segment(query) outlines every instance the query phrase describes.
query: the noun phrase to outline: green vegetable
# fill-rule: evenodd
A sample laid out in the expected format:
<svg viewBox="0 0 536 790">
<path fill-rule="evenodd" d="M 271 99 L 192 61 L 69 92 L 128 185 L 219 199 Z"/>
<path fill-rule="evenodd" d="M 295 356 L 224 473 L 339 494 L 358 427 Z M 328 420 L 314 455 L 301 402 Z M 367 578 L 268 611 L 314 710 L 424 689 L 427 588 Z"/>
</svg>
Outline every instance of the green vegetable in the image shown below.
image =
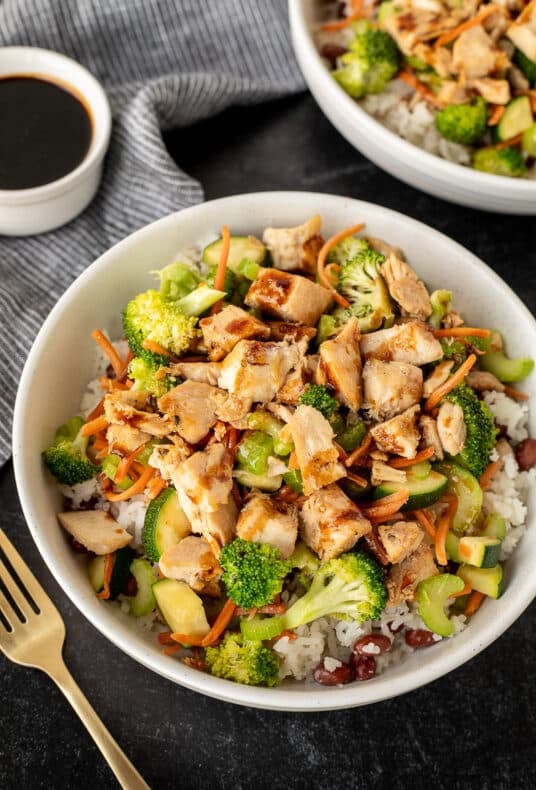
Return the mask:
<svg viewBox="0 0 536 790">
<path fill-rule="evenodd" d="M 162 269 L 154 272 L 160 279 L 160 293 L 163 299 L 170 301 L 175 301 L 185 296 L 197 288 L 201 281 L 199 274 L 192 269 L 190 265 L 178 262 L 170 264 Z"/>
<path fill-rule="evenodd" d="M 506 520 L 502 517 L 495 513 L 490 513 L 485 517 L 483 526 L 480 533 L 485 536 L 497 538 L 502 541 L 506 535 Z"/>
<path fill-rule="evenodd" d="M 536 62 L 528 57 L 520 50 L 516 49 L 514 56 L 514 61 L 523 73 L 530 83 L 535 84 L 536 82 Z"/>
<path fill-rule="evenodd" d="M 468 469 L 476 478 L 480 477 L 489 462 L 491 453 L 495 445 L 497 433 L 493 416 L 487 404 L 480 400 L 472 389 L 464 383 L 461 383 L 445 396 L 445 400 L 457 405 L 462 409 L 466 430 L 466 438 L 462 449 L 456 458 L 458 462 Z"/>
<path fill-rule="evenodd" d="M 208 669 L 214 676 L 253 686 L 275 686 L 279 681 L 278 671 L 279 663 L 276 654 L 270 649 L 264 646 L 258 641 L 249 641 L 243 638 L 240 634 L 227 632 L 221 644 L 216 647 L 208 647 L 205 652 L 205 662 Z"/>
<path fill-rule="evenodd" d="M 316 345 L 318 347 L 333 334 L 339 325 L 336 317 L 328 314 L 323 314 L 320 318 L 317 326 Z"/>
<path fill-rule="evenodd" d="M 129 598 L 130 613 L 135 617 L 145 616 L 154 610 L 156 606 L 156 600 L 152 588 L 156 580 L 154 570 L 150 562 L 144 559 L 138 558 L 133 560 L 130 566 L 130 572 L 136 581 L 137 587 L 136 595 Z"/>
<path fill-rule="evenodd" d="M 332 397 L 326 387 L 322 385 L 309 384 L 299 398 L 299 403 L 311 406 L 321 412 L 324 417 L 328 418 L 338 409 L 339 405 L 336 399 Z"/>
<path fill-rule="evenodd" d="M 506 106 L 503 114 L 496 128 L 496 136 L 499 141 L 505 141 L 525 131 L 533 122 L 533 116 L 529 96 L 518 96 L 511 100 Z"/>
<path fill-rule="evenodd" d="M 260 264 L 248 258 L 244 258 L 236 267 L 236 273 L 244 278 L 249 281 L 254 281 L 257 277 L 260 271 Z"/>
<path fill-rule="evenodd" d="M 344 427 L 336 432 L 336 441 L 345 451 L 349 453 L 356 449 L 362 442 L 366 434 L 367 430 L 365 422 L 360 417 L 357 422 L 351 425 L 344 425 Z"/>
<path fill-rule="evenodd" d="M 461 561 L 470 565 L 483 568 L 490 568 L 495 566 L 500 559 L 501 541 L 499 538 L 477 535 L 479 536 L 465 536 L 459 539 L 458 551 Z"/>
<path fill-rule="evenodd" d="M 426 579 L 420 582 L 417 587 L 416 596 L 418 613 L 426 626 L 435 633 L 443 637 L 448 637 L 454 632 L 453 624 L 445 612 L 446 603 L 451 596 L 463 589 L 464 583 L 460 577 L 452 574 L 444 573 Z"/>
<path fill-rule="evenodd" d="M 229 253 L 227 264 L 231 271 L 236 272 L 239 265 L 242 261 L 247 260 L 262 266 L 267 254 L 267 250 L 264 244 L 258 239 L 253 236 L 231 236 Z M 203 248 L 202 261 L 209 265 L 217 266 L 220 259 L 222 246 L 223 242 L 221 238 Z"/>
<path fill-rule="evenodd" d="M 387 596 L 384 571 L 371 556 L 362 552 L 344 554 L 321 565 L 313 577 L 311 585 L 305 594 L 294 603 L 283 615 L 265 618 L 241 619 L 241 630 L 244 638 L 261 640 L 273 638 L 286 629 L 293 629 L 322 617 L 332 616 L 344 619 L 350 618 L 358 622 L 377 618 L 385 607 Z"/>
<path fill-rule="evenodd" d="M 303 541 L 299 540 L 296 545 L 294 551 L 288 560 L 292 567 L 299 570 L 297 580 L 304 589 L 309 589 L 313 579 L 320 565 L 320 561 L 317 555 L 312 552 Z"/>
<path fill-rule="evenodd" d="M 284 579 L 291 568 L 288 562 L 282 560 L 279 550 L 274 546 L 247 541 L 237 537 L 234 541 L 225 545 L 221 551 L 220 563 L 223 570 L 222 580 L 226 587 L 228 595 L 236 605 L 248 609 L 261 606 L 273 602 L 275 596 L 281 592 Z"/>
<path fill-rule="evenodd" d="M 222 299 L 226 295 L 225 291 L 221 291 L 210 287 L 206 285 L 197 286 L 199 287 L 175 303 L 182 311 L 186 316 L 200 316 L 216 303 Z"/>
<path fill-rule="evenodd" d="M 476 142 L 483 136 L 487 126 L 487 103 L 479 96 L 472 104 L 448 104 L 436 113 L 435 118 L 436 127 L 442 136 L 453 142 L 465 145 L 470 145 Z"/>
<path fill-rule="evenodd" d="M 175 382 L 170 376 L 166 375 L 160 378 L 156 375 L 162 366 L 156 361 L 147 357 L 136 357 L 129 363 L 128 372 L 128 377 L 134 381 L 131 391 L 144 391 L 148 392 L 155 397 L 160 397 L 175 386 Z"/>
<path fill-rule="evenodd" d="M 250 433 L 239 443 L 237 451 L 237 461 L 240 468 L 254 475 L 265 475 L 268 467 L 268 458 L 274 454 L 274 444 L 272 438 L 266 433 L 257 430 Z"/>
<path fill-rule="evenodd" d="M 399 57 L 397 45 L 391 37 L 383 31 L 374 28 L 370 22 L 361 21 L 353 27 L 356 33 L 349 45 L 349 52 L 343 54 L 339 60 L 341 67 L 332 72 L 334 78 L 349 95 L 355 98 L 360 98 L 365 95 L 375 93 L 381 93 L 385 88 L 388 82 L 396 75 L 399 65 Z"/>
<path fill-rule="evenodd" d="M 531 358 L 525 358 L 509 359 L 502 350 L 494 350 L 490 346 L 479 359 L 479 364 L 482 369 L 492 373 L 502 382 L 516 382 L 520 381 L 529 375 L 532 371 L 534 367 L 534 360 Z"/>
<path fill-rule="evenodd" d="M 112 572 L 110 580 L 110 598 L 115 599 L 119 594 L 124 593 L 130 576 L 130 566 L 135 556 L 135 552 L 128 546 L 117 550 L 114 554 L 114 559 Z M 104 586 L 104 576 L 106 555 L 97 555 L 89 562 L 88 571 L 90 582 L 95 592 L 99 592 L 103 590 Z"/>
<path fill-rule="evenodd" d="M 357 316 L 361 332 L 366 332 L 384 327 L 391 326 L 394 321 L 393 306 L 385 283 L 380 273 L 380 267 L 386 258 L 368 246 L 350 259 L 341 264 L 339 276 L 338 290 L 350 303 L 350 308 L 338 307 L 333 314 L 339 324 L 344 324 L 353 316 Z"/>
<path fill-rule="evenodd" d="M 53 442 L 42 454 L 43 460 L 48 469 L 60 483 L 71 486 L 94 477 L 99 471 L 99 467 L 92 462 L 87 455 L 87 450 L 89 438 L 81 436 L 80 432 L 84 424 L 83 417 L 76 416 L 71 418 L 57 429 Z"/>
<path fill-rule="evenodd" d="M 285 483 L 291 487 L 295 492 L 299 494 L 303 494 L 303 485 L 301 473 L 299 469 L 289 470 L 289 471 L 283 475 L 283 479 Z"/>
<path fill-rule="evenodd" d="M 459 544 L 460 538 L 453 532 L 449 530 L 446 537 L 445 545 L 447 554 L 450 559 L 459 564 L 463 563 L 459 553 Z"/>
<path fill-rule="evenodd" d="M 341 265 L 351 260 L 361 253 L 370 249 L 370 245 L 366 239 L 356 236 L 348 236 L 343 239 L 329 252 L 327 260 L 334 263 Z"/>
<path fill-rule="evenodd" d="M 227 266 L 225 273 L 223 291 L 225 291 L 228 297 L 233 295 L 237 279 L 234 272 Z M 205 282 L 209 287 L 214 288 L 215 279 L 218 266 L 216 265 L 211 265 L 208 270 L 204 279 Z"/>
<path fill-rule="evenodd" d="M 491 174 L 514 177 L 524 177 L 526 173 L 526 166 L 523 157 L 518 148 L 512 146 L 500 149 L 489 147 L 482 148 L 474 152 L 472 162 L 472 167 L 479 171 L 486 172 Z"/>
<path fill-rule="evenodd" d="M 430 296 L 430 300 L 432 308 L 432 313 L 428 321 L 435 328 L 439 328 L 441 324 L 441 320 L 450 312 L 452 300 L 452 292 L 445 290 L 435 290 Z"/>
<path fill-rule="evenodd" d="M 133 483 L 132 479 L 127 475 L 120 483 L 115 483 L 115 478 L 118 466 L 121 460 L 119 456 L 113 453 L 111 453 L 104 458 L 101 465 L 101 472 L 116 485 L 119 489 L 124 490 L 130 487 Z"/>
<path fill-rule="evenodd" d="M 150 502 L 145 514 L 142 536 L 142 541 L 145 554 L 153 562 L 158 562 L 162 554 L 169 548 L 178 543 L 191 532 L 191 526 L 179 503 L 175 487 L 169 486 L 162 491 L 155 499 Z"/>
<path fill-rule="evenodd" d="M 483 497 L 483 493 L 478 481 L 467 469 L 454 462 L 443 462 L 436 465 L 436 469 L 448 477 L 448 491 L 455 494 L 458 500 L 458 506 L 453 519 L 453 529 L 457 534 L 466 532 L 475 524 L 481 512 Z"/>
<path fill-rule="evenodd" d="M 152 584 L 152 590 L 158 607 L 164 619 L 172 632 L 193 636 L 205 636 L 210 630 L 201 598 L 185 583 L 174 579 L 163 579 Z"/>
<path fill-rule="evenodd" d="M 522 142 L 522 149 L 528 156 L 532 157 L 536 157 L 536 123 L 532 123 L 523 133 Z"/>
<path fill-rule="evenodd" d="M 259 410 L 248 415 L 247 422 L 249 430 L 256 430 L 266 432 L 273 440 L 273 449 L 276 455 L 284 457 L 290 454 L 293 449 L 293 443 L 283 441 L 279 438 L 279 434 L 285 424 L 269 412 Z"/>
<path fill-rule="evenodd" d="M 501 565 L 497 564 L 494 568 L 479 568 L 468 565 L 461 565 L 458 569 L 457 573 L 472 589 L 496 599 L 502 595 L 503 589 L 503 573 Z"/>
<path fill-rule="evenodd" d="M 403 489 L 409 489 L 410 495 L 406 503 L 400 508 L 402 511 L 418 509 L 429 506 L 439 499 L 445 491 L 447 487 L 447 479 L 445 475 L 437 471 L 432 470 L 427 477 L 423 478 L 412 476 L 408 469 L 406 479 L 403 483 L 389 482 L 384 482 L 373 489 L 373 498 L 376 499 L 395 493 Z"/>
<path fill-rule="evenodd" d="M 263 491 L 272 492 L 276 491 L 281 487 L 283 480 L 283 475 L 254 474 L 244 469 L 234 469 L 233 476 L 238 483 L 248 488 L 252 488 L 259 489 Z"/>
</svg>

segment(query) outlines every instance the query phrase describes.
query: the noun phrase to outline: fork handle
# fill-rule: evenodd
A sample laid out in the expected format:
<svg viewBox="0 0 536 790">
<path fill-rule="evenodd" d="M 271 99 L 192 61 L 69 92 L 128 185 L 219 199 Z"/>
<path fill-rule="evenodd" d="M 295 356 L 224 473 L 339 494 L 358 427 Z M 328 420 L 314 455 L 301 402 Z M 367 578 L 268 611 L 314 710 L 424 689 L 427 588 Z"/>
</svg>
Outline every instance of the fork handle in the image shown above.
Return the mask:
<svg viewBox="0 0 536 790">
<path fill-rule="evenodd" d="M 150 788 L 122 750 L 102 722 L 70 673 L 63 661 L 59 660 L 53 667 L 49 667 L 45 670 L 57 685 L 71 704 L 103 755 L 121 786 L 129 790 L 150 790 Z"/>
</svg>

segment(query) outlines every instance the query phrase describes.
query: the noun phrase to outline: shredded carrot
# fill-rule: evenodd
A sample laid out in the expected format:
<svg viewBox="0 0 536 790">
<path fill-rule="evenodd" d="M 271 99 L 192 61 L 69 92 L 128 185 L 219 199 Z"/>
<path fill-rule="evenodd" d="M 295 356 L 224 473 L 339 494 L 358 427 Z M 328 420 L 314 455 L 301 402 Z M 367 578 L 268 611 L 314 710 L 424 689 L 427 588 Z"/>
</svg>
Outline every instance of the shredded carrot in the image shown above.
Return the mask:
<svg viewBox="0 0 536 790">
<path fill-rule="evenodd" d="M 347 472 L 347 479 L 353 482 L 360 487 L 366 488 L 369 482 L 364 478 L 354 473 Z"/>
<path fill-rule="evenodd" d="M 122 458 L 117 467 L 116 473 L 114 478 L 114 482 L 119 484 L 125 479 L 133 463 L 137 457 L 145 448 L 147 443 L 145 442 L 135 449 L 130 453 Z"/>
<path fill-rule="evenodd" d="M 170 631 L 166 631 L 164 632 L 160 632 L 157 637 L 159 644 L 165 645 L 169 645 L 174 644 L 174 641 L 171 636 L 171 632 Z"/>
<path fill-rule="evenodd" d="M 403 469 L 426 460 L 427 460 L 433 456 L 435 451 L 433 447 L 429 446 L 418 452 L 413 458 L 409 459 L 399 457 L 390 459 L 388 465 L 396 469 Z"/>
<path fill-rule="evenodd" d="M 447 508 L 440 516 L 436 531 L 435 542 L 435 550 L 437 563 L 441 565 L 446 565 L 448 561 L 446 551 L 446 538 L 458 506 L 458 499 L 456 495 L 451 493 L 447 493 L 443 495 L 442 500 L 447 503 Z"/>
<path fill-rule="evenodd" d="M 105 555 L 104 572 L 104 581 L 103 590 L 95 595 L 100 599 L 109 599 L 111 594 L 110 588 L 110 584 L 115 560 L 115 553 L 110 553 Z"/>
<path fill-rule="evenodd" d="M 409 497 L 410 493 L 409 489 L 401 489 L 401 490 L 372 502 L 366 503 L 360 503 L 359 507 L 363 510 L 366 516 L 371 515 L 375 517 L 382 517 L 387 518 L 393 513 L 399 510 L 402 505 L 406 502 Z"/>
<path fill-rule="evenodd" d="M 228 599 L 219 614 L 214 623 L 207 634 L 203 637 L 196 635 L 188 635 L 176 633 L 171 634 L 172 639 L 183 644 L 188 645 L 201 646 L 205 647 L 210 646 L 216 642 L 227 627 L 235 612 L 236 606 L 232 600 Z"/>
<path fill-rule="evenodd" d="M 502 465 L 502 460 L 497 460 L 489 463 L 479 479 L 480 488 L 484 491 L 489 489 L 492 480 L 496 473 L 501 469 Z"/>
<path fill-rule="evenodd" d="M 338 281 L 338 275 L 340 271 L 340 266 L 333 262 L 326 265 L 324 271 L 332 286 L 335 287 Z"/>
<path fill-rule="evenodd" d="M 154 476 L 150 481 L 148 485 L 148 499 L 152 501 L 154 499 L 167 487 L 167 483 L 162 477 Z"/>
<path fill-rule="evenodd" d="M 458 592 L 450 594 L 452 598 L 461 597 L 467 595 L 468 595 L 472 592 L 472 588 L 470 584 L 466 583 L 465 582 L 464 587 Z"/>
<path fill-rule="evenodd" d="M 501 150 L 509 147 L 518 145 L 522 140 L 523 135 L 524 134 L 520 133 L 508 139 L 495 144 L 494 148 L 497 150 Z"/>
<path fill-rule="evenodd" d="M 238 445 L 239 433 L 238 429 L 237 429 L 231 425 L 227 426 L 227 431 L 226 435 L 225 442 L 226 447 L 230 450 L 234 450 Z"/>
<path fill-rule="evenodd" d="M 96 418 L 102 415 L 104 411 L 104 398 L 102 398 L 91 411 L 87 416 L 86 423 L 90 423 L 92 421 Z"/>
<path fill-rule="evenodd" d="M 435 47 L 440 47 L 450 43 L 460 36 L 464 32 L 478 25 L 487 18 L 490 14 L 500 10 L 497 6 L 491 4 L 484 7 L 480 13 L 457 26 L 451 30 L 439 36 L 435 43 Z"/>
<path fill-rule="evenodd" d="M 529 395 L 518 390 L 510 386 L 506 385 L 504 387 L 504 393 L 510 397 L 520 401 L 524 401 L 529 399 Z"/>
<path fill-rule="evenodd" d="M 91 334 L 92 338 L 97 342 L 108 359 L 117 377 L 121 375 L 124 367 L 124 363 L 112 344 L 100 329 L 95 329 Z"/>
<path fill-rule="evenodd" d="M 151 352 L 171 359 L 173 356 L 173 354 L 155 341 L 148 339 L 144 339 L 142 342 L 142 347 L 147 350 Z"/>
<path fill-rule="evenodd" d="M 319 280 L 324 287 L 331 291 L 333 299 L 341 306 L 345 308 L 349 307 L 350 303 L 340 294 L 336 290 L 333 286 L 328 277 L 325 270 L 325 265 L 329 252 L 341 241 L 348 236 L 356 234 L 364 228 L 364 223 L 361 223 L 342 230 L 327 240 L 319 251 L 317 263 L 317 272 Z"/>
<path fill-rule="evenodd" d="M 468 336 L 486 338 L 490 336 L 491 332 L 489 329 L 462 326 L 456 327 L 434 330 L 433 334 L 436 338 L 457 337 L 464 337 Z"/>
<path fill-rule="evenodd" d="M 128 367 L 130 363 L 134 358 L 134 353 L 129 349 L 128 353 L 123 361 L 123 368 L 121 374 L 117 377 L 122 381 L 126 376 L 128 371 Z"/>
<path fill-rule="evenodd" d="M 294 449 L 290 454 L 289 457 L 288 462 L 288 466 L 290 470 L 299 470 L 299 466 L 296 453 Z"/>
<path fill-rule="evenodd" d="M 172 655 L 179 651 L 182 647 L 182 645 L 180 644 L 173 644 L 163 648 L 162 652 L 167 655 Z"/>
<path fill-rule="evenodd" d="M 427 102 L 438 109 L 442 109 L 444 105 L 430 89 L 430 88 L 419 80 L 415 75 L 415 74 L 407 69 L 403 69 L 398 73 L 397 77 L 404 81 L 408 85 L 413 88 L 416 92 L 420 93 Z"/>
<path fill-rule="evenodd" d="M 472 616 L 480 607 L 486 595 L 474 589 L 470 594 L 467 603 L 465 607 L 464 614 L 468 617 Z"/>
<path fill-rule="evenodd" d="M 488 126 L 496 126 L 501 119 L 503 115 L 505 110 L 505 106 L 496 104 L 491 106 L 491 110 L 488 119 Z"/>
<path fill-rule="evenodd" d="M 108 427 L 108 422 L 107 418 L 103 414 L 101 416 L 86 422 L 83 426 L 80 432 L 80 436 L 90 436 L 104 430 Z"/>
<path fill-rule="evenodd" d="M 383 515 L 376 516 L 369 513 L 366 514 L 367 519 L 371 522 L 372 525 L 378 525 L 388 521 L 406 520 L 408 515 L 398 511 L 390 514 L 387 517 Z"/>
<path fill-rule="evenodd" d="M 224 291 L 225 277 L 229 256 L 231 235 L 229 227 L 225 224 L 222 228 L 222 245 L 221 252 L 214 280 L 214 289 Z M 211 307 L 211 314 L 215 314 L 221 310 L 221 299 Z"/>
<path fill-rule="evenodd" d="M 297 634 L 292 631 L 289 629 L 284 629 L 277 637 L 277 639 L 280 639 L 286 637 L 290 640 L 288 641 L 293 641 L 297 639 Z"/>
<path fill-rule="evenodd" d="M 355 21 L 361 18 L 363 18 L 364 14 L 362 10 L 357 10 L 359 11 L 355 11 L 348 16 L 340 20 L 325 23 L 321 25 L 321 30 L 327 32 L 334 32 L 342 30 Z"/>
<path fill-rule="evenodd" d="M 345 451 L 343 447 L 334 440 L 333 439 L 333 444 L 337 450 L 339 457 L 339 461 L 340 459 L 343 463 L 344 462 L 348 456 L 347 452 Z"/>
<path fill-rule="evenodd" d="M 369 432 L 365 437 L 360 445 L 346 458 L 345 462 L 345 466 L 349 468 L 356 465 L 357 461 L 361 459 L 368 451 L 372 443 L 372 437 Z"/>
<path fill-rule="evenodd" d="M 424 411 L 429 412 L 438 404 L 440 400 L 464 379 L 476 362 L 477 358 L 475 354 L 471 354 L 447 380 L 435 390 L 431 394 L 425 402 Z"/>
<path fill-rule="evenodd" d="M 436 529 L 432 519 L 430 515 L 426 510 L 418 509 L 414 511 L 415 517 L 420 525 L 434 542 L 436 538 Z"/>
<path fill-rule="evenodd" d="M 106 498 L 110 501 L 124 501 L 129 499 L 136 494 L 142 493 L 155 473 L 156 470 L 152 466 L 147 466 L 144 471 L 136 481 L 127 489 L 118 493 L 107 493 Z"/>
</svg>

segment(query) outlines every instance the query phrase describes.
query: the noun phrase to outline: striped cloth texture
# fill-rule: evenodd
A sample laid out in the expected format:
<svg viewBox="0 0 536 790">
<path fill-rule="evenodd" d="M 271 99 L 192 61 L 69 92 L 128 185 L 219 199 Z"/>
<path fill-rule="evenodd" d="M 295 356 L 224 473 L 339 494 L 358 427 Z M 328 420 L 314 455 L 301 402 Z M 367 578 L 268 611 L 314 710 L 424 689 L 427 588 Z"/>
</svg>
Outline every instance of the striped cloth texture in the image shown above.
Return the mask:
<svg viewBox="0 0 536 790">
<path fill-rule="evenodd" d="M 85 212 L 63 228 L 39 236 L 20 238 L 0 236 L 0 407 L 3 418 L 0 422 L 0 465 L 10 457 L 12 415 L 18 381 L 30 346 L 43 320 L 64 290 L 99 254 L 136 229 L 171 212 L 203 201 L 202 186 L 177 168 L 167 152 L 161 136 L 162 130 L 183 127 L 216 115 L 232 105 L 254 105 L 302 90 L 303 82 L 292 53 L 285 0 L 36 0 L 0 0 L 0 46 L 37 46 L 62 52 L 84 64 L 103 84 L 110 100 L 114 119 L 112 137 L 99 194 Z"/>
</svg>

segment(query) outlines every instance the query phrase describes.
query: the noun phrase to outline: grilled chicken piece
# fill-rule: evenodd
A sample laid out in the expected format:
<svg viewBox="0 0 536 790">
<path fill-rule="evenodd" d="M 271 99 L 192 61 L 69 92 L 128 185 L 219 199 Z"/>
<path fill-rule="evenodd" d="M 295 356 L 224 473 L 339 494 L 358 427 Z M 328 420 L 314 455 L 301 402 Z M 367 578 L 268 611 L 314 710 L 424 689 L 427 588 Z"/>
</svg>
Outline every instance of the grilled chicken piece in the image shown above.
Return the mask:
<svg viewBox="0 0 536 790">
<path fill-rule="evenodd" d="M 159 563 L 160 571 L 165 577 L 185 582 L 195 592 L 218 598 L 221 592 L 219 582 L 223 571 L 212 549 L 203 537 L 189 536 L 184 538 L 177 544 L 167 549 L 160 558 Z"/>
<path fill-rule="evenodd" d="M 433 557 L 433 552 L 430 546 L 421 541 L 416 550 L 399 563 L 392 566 L 388 574 L 387 580 L 388 600 L 387 605 L 392 606 L 407 600 L 412 600 L 416 589 L 419 582 L 439 573 Z"/>
<path fill-rule="evenodd" d="M 436 423 L 434 419 L 428 415 L 421 415 L 419 419 L 419 426 L 422 436 L 422 449 L 431 446 L 434 450 L 434 456 L 429 460 L 443 460 L 444 456 L 443 448 L 439 436 Z"/>
<path fill-rule="evenodd" d="M 215 555 L 219 559 L 222 547 L 236 537 L 236 530 L 237 508 L 231 495 L 226 502 L 210 512 L 204 511 L 197 505 L 182 491 L 178 490 L 179 503 L 191 524 L 193 532 L 201 534 L 207 542 Z"/>
<path fill-rule="evenodd" d="M 267 404 L 266 405 L 266 409 L 277 417 L 285 423 L 288 423 L 291 419 L 293 415 L 293 410 L 284 405 L 277 402 L 272 402 Z"/>
<path fill-rule="evenodd" d="M 317 332 L 316 328 L 297 323 L 284 321 L 273 321 L 266 324 L 270 331 L 270 339 L 277 341 L 287 340 L 298 343 L 302 341 L 307 341 L 307 343 L 316 336 Z"/>
<path fill-rule="evenodd" d="M 378 533 L 390 563 L 396 564 L 402 561 L 416 550 L 422 541 L 424 534 L 417 522 L 411 521 L 398 521 L 392 524 L 378 526 Z"/>
<path fill-rule="evenodd" d="M 226 504 L 229 498 L 233 484 L 232 475 L 232 459 L 224 445 L 215 443 L 209 446 L 204 450 L 195 453 L 181 463 L 173 475 L 173 482 L 179 494 L 179 499 L 182 505 L 181 494 L 186 496 L 193 504 L 199 507 L 201 511 L 209 513 L 215 511 L 222 505 Z M 183 508 L 188 516 L 188 511 L 183 505 Z"/>
<path fill-rule="evenodd" d="M 217 406 L 216 410 L 216 414 L 219 420 L 229 423 L 234 427 L 240 430 L 247 430 L 247 419 L 251 406 L 251 401 L 235 395 L 230 394 L 224 402 Z"/>
<path fill-rule="evenodd" d="M 264 493 L 255 492 L 249 496 L 238 517 L 236 528 L 237 537 L 252 542 L 269 544 L 279 549 L 283 558 L 287 559 L 294 550 L 296 542 L 298 529 L 298 512 L 296 506 L 280 501 Z"/>
<path fill-rule="evenodd" d="M 86 510 L 82 511 L 71 511 L 58 514 L 58 519 L 61 525 L 77 542 L 96 555 L 103 555 L 111 553 L 129 544 L 132 540 L 132 536 L 108 513 L 102 510 Z"/>
<path fill-rule="evenodd" d="M 417 416 L 420 411 L 420 405 L 415 405 L 398 415 L 385 422 L 379 424 L 370 429 L 371 434 L 380 450 L 407 458 L 413 458 L 416 453 L 420 437 L 417 425 Z"/>
<path fill-rule="evenodd" d="M 158 399 L 158 408 L 165 414 L 178 418 L 179 422 L 176 430 L 184 440 L 192 444 L 199 442 L 217 422 L 216 408 L 226 400 L 226 394 L 218 389 L 207 384 L 191 381 L 185 381 L 168 392 Z"/>
<path fill-rule="evenodd" d="M 406 481 L 406 472 L 402 469 L 397 469 L 387 464 L 382 460 L 373 460 L 371 470 L 371 484 L 375 486 L 379 485 L 384 482 L 398 482 L 402 483 Z"/>
<path fill-rule="evenodd" d="M 302 323 L 313 327 L 331 302 L 331 295 L 328 290 L 304 277 L 280 271 L 276 269 L 266 268 L 261 271 L 246 295 L 245 302 L 248 306 L 258 309 L 270 315 L 285 321 Z"/>
<path fill-rule="evenodd" d="M 277 400 L 282 403 L 289 404 L 296 404 L 308 385 L 311 381 L 313 377 L 310 372 L 306 361 L 302 359 L 298 364 L 298 366 L 289 373 L 282 388 L 277 392 Z"/>
<path fill-rule="evenodd" d="M 532 60 L 536 60 L 536 0 L 531 0 L 516 20 L 509 27 L 506 32 L 507 37 L 514 43 L 516 47 Z"/>
<path fill-rule="evenodd" d="M 176 470 L 179 466 L 192 452 L 185 443 L 181 440 L 181 444 L 176 443 L 172 444 L 155 445 L 149 459 L 149 465 L 153 467 L 159 471 L 162 478 L 168 482 L 172 481 Z"/>
<path fill-rule="evenodd" d="M 443 449 L 449 454 L 453 456 L 457 455 L 464 446 L 466 435 L 466 428 L 464 420 L 463 411 L 459 405 L 444 400 L 440 407 L 437 419 L 437 428 L 439 436 Z"/>
<path fill-rule="evenodd" d="M 469 100 L 469 95 L 466 88 L 455 81 L 446 79 L 441 83 L 441 87 L 437 95 L 437 100 L 443 104 L 460 104 L 465 103 Z"/>
<path fill-rule="evenodd" d="M 336 337 L 323 342 L 320 347 L 320 359 L 316 374 L 317 383 L 333 386 L 335 397 L 344 405 L 355 411 L 361 407 L 361 362 L 359 342 L 360 334 L 358 318 L 352 317 Z"/>
<path fill-rule="evenodd" d="M 504 105 L 508 103 L 511 97 L 510 85 L 507 79 L 498 79 L 486 77 L 481 77 L 472 81 L 471 86 L 475 88 L 485 100 L 491 103 Z"/>
<path fill-rule="evenodd" d="M 459 74 L 462 70 L 468 80 L 487 76 L 495 70 L 498 56 L 492 40 L 481 25 L 476 25 L 461 33 L 453 44 L 453 66 Z"/>
<path fill-rule="evenodd" d="M 141 409 L 148 406 L 147 392 L 133 392 L 129 390 L 119 390 L 107 394 L 104 399 L 104 414 L 110 424 L 126 424 L 131 427 L 154 436 L 163 437 L 175 431 L 174 421 L 169 417 L 142 410 Z"/>
<path fill-rule="evenodd" d="M 224 358 L 235 346 L 241 339 L 267 339 L 270 335 L 270 329 L 262 322 L 242 309 L 233 305 L 229 305 L 214 315 L 201 319 L 199 323 L 203 336 L 204 343 L 207 349 L 211 361 L 218 361 Z"/>
<path fill-rule="evenodd" d="M 426 319 L 433 313 L 428 292 L 422 281 L 417 276 L 413 269 L 405 262 L 398 257 L 392 252 L 381 267 L 380 271 L 387 284 L 390 295 L 400 306 L 402 314 L 412 316 L 422 320 Z"/>
<path fill-rule="evenodd" d="M 280 437 L 284 440 L 291 438 L 294 443 L 298 466 L 302 474 L 303 488 L 305 495 L 309 495 L 318 489 L 328 485 L 345 476 L 347 472 L 338 459 L 338 452 L 333 442 L 334 433 L 329 423 L 319 411 L 310 406 L 301 404 L 297 408 L 292 417 L 280 433 Z"/>
<path fill-rule="evenodd" d="M 216 386 L 221 369 L 221 364 L 217 362 L 179 362 L 169 366 L 166 370 L 170 375 L 179 377 L 184 379 Z"/>
<path fill-rule="evenodd" d="M 466 377 L 466 384 L 477 391 L 493 391 L 504 392 L 505 386 L 495 375 L 487 371 L 471 370 Z"/>
<path fill-rule="evenodd" d="M 445 360 L 440 362 L 436 365 L 431 373 L 424 382 L 423 387 L 422 397 L 427 398 L 440 386 L 447 380 L 454 365 L 454 360 Z"/>
<path fill-rule="evenodd" d="M 363 369 L 364 407 L 372 419 L 379 421 L 391 418 L 419 402 L 422 396 L 423 376 L 421 369 L 415 365 L 398 362 L 384 362 L 374 359 L 368 359 Z"/>
<path fill-rule="evenodd" d="M 313 493 L 305 500 L 300 513 L 300 531 L 302 539 L 313 551 L 317 553 L 322 561 L 330 560 L 351 549 L 363 535 L 368 534 L 371 530 L 371 524 L 361 513 L 357 505 L 347 497 L 338 485 L 334 484 Z"/>
<path fill-rule="evenodd" d="M 315 215 L 302 225 L 292 228 L 265 228 L 263 235 L 263 241 L 269 250 L 276 269 L 287 271 L 303 271 L 314 274 L 317 257 L 323 242 L 320 235 L 321 219 L 320 215 Z"/>
<path fill-rule="evenodd" d="M 110 452 L 115 452 L 121 455 L 126 455 L 132 452 L 152 438 L 150 434 L 142 431 L 127 424 L 112 424 L 107 427 L 106 437 L 110 447 Z"/>
<path fill-rule="evenodd" d="M 220 387 L 250 403 L 255 402 L 265 403 L 271 401 L 283 384 L 289 371 L 296 366 L 301 356 L 300 349 L 295 345 L 290 345 L 284 342 L 262 342 L 251 340 L 242 340 L 235 346 L 233 350 L 223 361 L 221 372 L 218 383 Z"/>
<path fill-rule="evenodd" d="M 363 335 L 360 342 L 362 356 L 366 359 L 371 357 L 385 361 L 395 361 L 409 363 L 415 365 L 423 365 L 438 360 L 444 355 L 439 342 L 434 336 L 430 327 L 420 321 L 409 321 L 389 328 L 380 330 Z"/>
</svg>

